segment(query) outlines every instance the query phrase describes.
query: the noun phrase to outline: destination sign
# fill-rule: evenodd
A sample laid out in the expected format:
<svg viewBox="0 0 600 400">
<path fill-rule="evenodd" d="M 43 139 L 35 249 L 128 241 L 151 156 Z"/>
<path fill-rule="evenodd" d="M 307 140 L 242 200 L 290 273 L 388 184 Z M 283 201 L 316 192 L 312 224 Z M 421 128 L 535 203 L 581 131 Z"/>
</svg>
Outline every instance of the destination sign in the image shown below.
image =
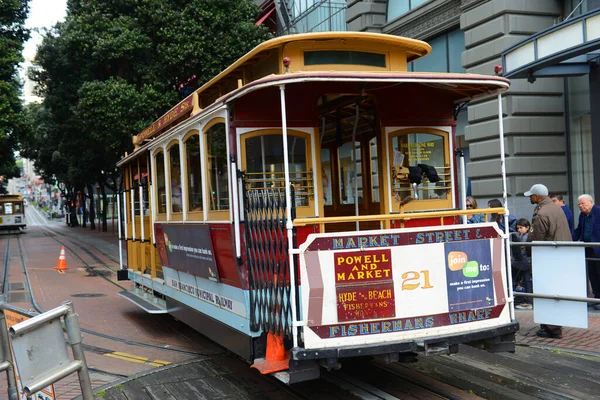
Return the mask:
<svg viewBox="0 0 600 400">
<path fill-rule="evenodd" d="M 465 227 L 450 229 L 437 229 L 414 231 L 389 231 L 385 233 L 341 236 L 325 235 L 314 238 L 308 245 L 306 249 L 311 251 L 324 250 L 352 250 L 350 249 L 362 250 L 380 248 L 389 248 L 419 244 L 447 243 L 454 242 L 460 242 L 501 237 L 499 232 L 493 226 L 489 225 L 475 228 Z"/>
<path fill-rule="evenodd" d="M 395 317 L 395 301 L 390 248 L 381 250 L 334 252 L 337 311 L 338 321 L 355 321 L 360 320 Z"/>
<path fill-rule="evenodd" d="M 134 137 L 133 141 L 134 145 L 138 145 L 148 138 L 159 132 L 164 127 L 177 119 L 185 113 L 190 112 L 193 106 L 193 96 L 190 95 L 170 110 L 151 125 L 142 131 L 141 133 Z"/>
<path fill-rule="evenodd" d="M 390 258 L 390 250 L 374 250 L 367 252 L 362 251 L 354 252 L 339 252 L 334 254 L 335 260 L 336 284 L 341 283 L 364 283 L 392 279 L 392 272 Z"/>
<path fill-rule="evenodd" d="M 364 287 L 340 288 L 336 289 L 338 321 L 349 321 L 395 317 L 395 303 L 393 283 L 387 283 L 381 285 Z"/>
<path fill-rule="evenodd" d="M 458 312 L 454 312 L 394 319 L 381 321 L 372 321 L 361 323 L 352 323 L 307 327 L 323 339 L 327 339 L 357 336 L 368 336 L 376 334 L 389 334 L 394 333 L 428 329 L 440 327 L 488 320 L 498 318 L 505 306 L 505 304 L 487 308 L 466 310 Z"/>
</svg>

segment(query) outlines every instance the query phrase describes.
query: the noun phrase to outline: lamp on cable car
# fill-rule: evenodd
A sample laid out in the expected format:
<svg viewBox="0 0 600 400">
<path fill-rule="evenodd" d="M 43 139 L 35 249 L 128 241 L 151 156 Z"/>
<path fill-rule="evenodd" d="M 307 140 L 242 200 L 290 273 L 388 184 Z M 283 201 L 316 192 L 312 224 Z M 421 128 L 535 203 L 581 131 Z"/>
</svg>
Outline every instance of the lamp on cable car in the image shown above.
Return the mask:
<svg viewBox="0 0 600 400">
<path fill-rule="evenodd" d="M 291 63 L 291 59 L 288 57 L 284 57 L 282 61 L 283 64 L 285 68 L 286 72 L 289 72 L 289 66 Z"/>
</svg>

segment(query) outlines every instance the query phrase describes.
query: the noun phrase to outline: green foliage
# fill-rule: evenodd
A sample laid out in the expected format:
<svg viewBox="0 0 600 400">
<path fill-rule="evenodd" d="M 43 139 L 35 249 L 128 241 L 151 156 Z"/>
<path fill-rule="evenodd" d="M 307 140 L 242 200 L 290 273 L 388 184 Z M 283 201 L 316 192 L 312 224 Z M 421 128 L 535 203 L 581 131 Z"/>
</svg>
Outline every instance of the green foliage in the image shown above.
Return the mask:
<svg viewBox="0 0 600 400">
<path fill-rule="evenodd" d="M 23 27 L 28 11 L 27 0 L 0 0 L 0 7 L 0 177 L 9 178 L 19 175 L 19 168 L 16 166 L 14 152 L 17 146 L 17 139 L 14 131 L 22 125 L 21 102 L 19 98 L 20 88 L 17 72 L 18 64 L 23 61 L 21 54 L 24 42 L 28 39 L 30 33 Z"/>
<path fill-rule="evenodd" d="M 118 0 L 68 0 L 68 17 L 46 34 L 34 62 L 43 68 L 32 73 L 30 77 L 37 82 L 40 95 L 45 97 L 43 108 L 29 107 L 26 113 L 26 127 L 21 130 L 23 152 L 33 158 L 45 177 L 54 176 L 69 187 L 84 188 L 87 184 L 104 183 L 115 179 L 115 164 L 122 154 L 132 150 L 131 138 L 177 103 L 183 97 L 179 90 L 184 83 L 196 87 L 210 79 L 256 45 L 268 38 L 267 31 L 254 25 L 257 9 L 252 0 Z"/>
</svg>

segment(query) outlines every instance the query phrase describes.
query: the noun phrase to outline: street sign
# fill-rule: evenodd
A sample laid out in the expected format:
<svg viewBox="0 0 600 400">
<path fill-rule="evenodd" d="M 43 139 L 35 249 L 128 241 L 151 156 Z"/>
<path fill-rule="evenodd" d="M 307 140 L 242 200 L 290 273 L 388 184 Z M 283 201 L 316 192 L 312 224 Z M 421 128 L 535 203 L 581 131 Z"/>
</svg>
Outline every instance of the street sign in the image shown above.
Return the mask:
<svg viewBox="0 0 600 400">
<path fill-rule="evenodd" d="M 5 304 L 4 315 L 5 313 L 6 328 L 8 329 L 17 324 L 31 318 L 31 317 L 23 312 L 9 309 Z M 14 352 L 12 348 L 12 344 L 11 342 L 12 361 L 14 368 L 14 372 L 17 384 L 18 394 L 20 400 L 27 400 L 28 398 L 24 391 L 24 387 L 15 361 Z M 38 400 L 55 400 L 56 398 L 53 385 L 49 385 L 32 396 L 33 399 Z"/>
</svg>

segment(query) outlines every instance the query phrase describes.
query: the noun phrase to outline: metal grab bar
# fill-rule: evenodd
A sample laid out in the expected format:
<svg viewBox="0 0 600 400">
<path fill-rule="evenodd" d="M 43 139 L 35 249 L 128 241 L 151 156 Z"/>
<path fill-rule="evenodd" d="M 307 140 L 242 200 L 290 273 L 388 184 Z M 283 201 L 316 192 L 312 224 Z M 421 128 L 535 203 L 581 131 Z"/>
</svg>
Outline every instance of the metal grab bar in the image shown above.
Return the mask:
<svg viewBox="0 0 600 400">
<path fill-rule="evenodd" d="M 534 242 L 511 242 L 511 245 L 519 246 L 534 247 L 600 247 L 600 242 L 592 242 L 570 241 L 536 241 Z M 586 260 L 600 260 L 595 258 L 586 258 Z"/>
<path fill-rule="evenodd" d="M 473 209 L 467 210 L 455 210 L 455 209 L 443 211 L 405 213 L 389 214 L 367 215 L 352 216 L 330 217 L 298 218 L 293 220 L 294 226 L 303 226 L 319 224 L 336 223 L 361 221 L 406 220 L 433 218 L 440 218 L 474 214 L 505 214 L 505 208 L 497 207 L 499 208 L 476 209 L 475 213 Z"/>
<path fill-rule="evenodd" d="M 571 301 L 580 302 L 595 303 L 600 304 L 600 299 L 594 298 L 582 297 L 566 296 L 558 295 L 538 294 L 534 293 L 514 292 L 514 297 L 521 297 L 534 298 L 547 299 Z"/>
</svg>

